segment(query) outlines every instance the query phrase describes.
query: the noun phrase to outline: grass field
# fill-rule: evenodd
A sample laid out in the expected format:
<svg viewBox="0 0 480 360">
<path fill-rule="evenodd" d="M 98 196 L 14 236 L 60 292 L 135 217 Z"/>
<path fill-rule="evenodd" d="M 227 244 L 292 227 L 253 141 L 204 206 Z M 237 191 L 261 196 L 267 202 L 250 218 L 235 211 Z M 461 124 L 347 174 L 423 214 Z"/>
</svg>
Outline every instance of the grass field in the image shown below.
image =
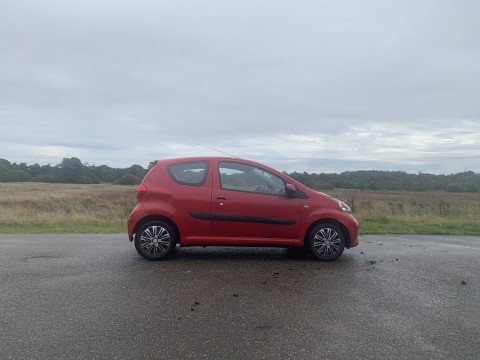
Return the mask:
<svg viewBox="0 0 480 360">
<path fill-rule="evenodd" d="M 384 191 L 342 190 L 335 190 L 328 193 L 345 201 L 352 207 L 354 214 L 361 224 L 361 234 L 433 234 L 480 235 L 480 193 L 416 192 Z"/>
<path fill-rule="evenodd" d="M 2 183 L 0 187 L 0 233 L 111 233 L 126 232 L 126 218 L 135 205 L 136 186 L 124 186 L 105 184 L 95 185 L 26 183 Z"/>
<path fill-rule="evenodd" d="M 126 232 L 126 219 L 136 202 L 135 196 L 136 186 L 122 186 L 105 184 L 92 185 L 26 183 L 0 183 L 0 233 L 113 233 Z M 360 222 L 362 234 L 384 233 L 407 234 L 451 234 L 480 235 L 480 194 L 457 194 L 437 192 L 406 192 L 343 190 L 333 190 L 328 193 L 346 202 L 352 207 L 354 214 Z"/>
</svg>

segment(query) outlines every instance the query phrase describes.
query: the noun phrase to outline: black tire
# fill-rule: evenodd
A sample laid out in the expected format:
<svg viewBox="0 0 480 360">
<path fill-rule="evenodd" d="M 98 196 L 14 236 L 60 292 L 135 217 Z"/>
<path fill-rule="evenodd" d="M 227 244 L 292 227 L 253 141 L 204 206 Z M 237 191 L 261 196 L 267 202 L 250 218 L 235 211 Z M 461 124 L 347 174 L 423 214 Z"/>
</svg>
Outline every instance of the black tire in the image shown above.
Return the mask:
<svg viewBox="0 0 480 360">
<path fill-rule="evenodd" d="M 342 255 L 345 245 L 345 237 L 343 232 L 336 225 L 329 223 L 324 223 L 318 225 L 311 230 L 308 236 L 308 242 L 307 246 L 311 254 L 317 259 L 325 261 L 331 261 L 336 259 Z"/>
<path fill-rule="evenodd" d="M 162 221 L 151 221 L 141 226 L 136 233 L 134 241 L 137 252 L 146 259 L 152 261 L 164 260 L 170 256 L 174 250 L 177 242 L 177 235 L 173 228 L 168 224 Z"/>
</svg>

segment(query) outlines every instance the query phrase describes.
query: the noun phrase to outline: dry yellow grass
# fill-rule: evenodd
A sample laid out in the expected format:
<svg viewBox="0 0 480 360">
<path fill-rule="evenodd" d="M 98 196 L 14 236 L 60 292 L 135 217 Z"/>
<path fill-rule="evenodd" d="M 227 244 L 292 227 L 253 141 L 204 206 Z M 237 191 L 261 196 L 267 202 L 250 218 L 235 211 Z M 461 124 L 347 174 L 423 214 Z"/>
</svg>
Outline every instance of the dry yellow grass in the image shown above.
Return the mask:
<svg viewBox="0 0 480 360">
<path fill-rule="evenodd" d="M 106 232 L 126 232 L 126 218 L 135 205 L 135 186 L 116 186 L 107 184 L 93 185 L 59 184 L 27 183 L 2 183 L 0 187 L 0 233 L 54 233 L 63 232 L 67 233 Z"/>
<path fill-rule="evenodd" d="M 407 233 L 480 235 L 480 193 L 415 192 L 387 191 L 341 190 L 329 191 L 331 195 L 338 197 L 347 202 L 352 208 L 361 225 L 361 232 L 366 233 Z"/>
<path fill-rule="evenodd" d="M 126 232 L 126 219 L 136 202 L 135 196 L 136 186 L 120 186 L 107 184 L 93 185 L 27 183 L 0 183 L 0 233 L 93 233 Z M 418 193 L 410 192 L 344 190 L 335 190 L 327 192 L 351 205 L 360 224 L 362 233 L 412 233 L 435 234 L 457 234 L 480 235 L 480 194 L 458 194 L 435 192 Z"/>
</svg>

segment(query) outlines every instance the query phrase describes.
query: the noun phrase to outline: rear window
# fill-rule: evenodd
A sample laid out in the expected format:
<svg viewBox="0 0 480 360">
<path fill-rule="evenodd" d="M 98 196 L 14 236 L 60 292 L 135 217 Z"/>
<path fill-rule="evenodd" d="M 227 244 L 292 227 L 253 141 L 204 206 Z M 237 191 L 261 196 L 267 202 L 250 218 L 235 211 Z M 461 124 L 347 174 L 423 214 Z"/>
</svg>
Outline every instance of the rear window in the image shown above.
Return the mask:
<svg viewBox="0 0 480 360">
<path fill-rule="evenodd" d="M 168 167 L 168 172 L 174 181 L 182 185 L 199 186 L 203 185 L 205 182 L 209 167 L 209 161 L 199 161 L 197 162 L 193 162 L 173 164 Z"/>
</svg>

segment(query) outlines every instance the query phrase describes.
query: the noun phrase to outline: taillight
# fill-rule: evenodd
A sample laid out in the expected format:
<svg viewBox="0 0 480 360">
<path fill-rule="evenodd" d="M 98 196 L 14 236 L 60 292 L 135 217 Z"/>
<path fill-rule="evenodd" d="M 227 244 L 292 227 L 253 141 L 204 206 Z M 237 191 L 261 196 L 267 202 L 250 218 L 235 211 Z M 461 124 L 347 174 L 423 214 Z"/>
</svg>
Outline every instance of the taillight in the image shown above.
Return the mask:
<svg viewBox="0 0 480 360">
<path fill-rule="evenodd" d="M 145 195 L 147 191 L 147 187 L 142 183 L 137 189 L 136 195 L 137 199 L 138 200 L 139 200 Z"/>
</svg>

